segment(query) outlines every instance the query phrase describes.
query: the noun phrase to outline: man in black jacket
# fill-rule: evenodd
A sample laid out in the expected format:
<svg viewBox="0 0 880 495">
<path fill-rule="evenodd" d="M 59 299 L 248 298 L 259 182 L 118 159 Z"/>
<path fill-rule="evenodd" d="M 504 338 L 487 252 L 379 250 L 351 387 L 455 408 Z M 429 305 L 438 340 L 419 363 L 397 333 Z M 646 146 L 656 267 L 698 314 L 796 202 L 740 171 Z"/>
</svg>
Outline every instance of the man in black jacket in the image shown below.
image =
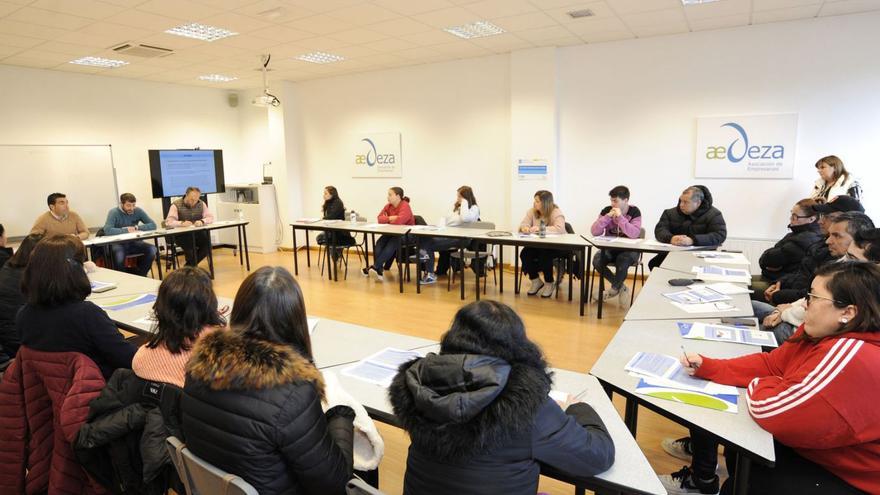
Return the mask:
<svg viewBox="0 0 880 495">
<path fill-rule="evenodd" d="M 7 242 L 7 237 L 6 232 L 4 226 L 0 223 L 0 269 L 4 265 L 7 260 L 12 257 L 13 253 L 12 248 L 6 246 Z"/>
<path fill-rule="evenodd" d="M 694 185 L 684 190 L 680 196 L 678 206 L 664 211 L 655 228 L 655 237 L 658 241 L 679 246 L 699 246 L 716 247 L 721 245 L 727 237 L 726 224 L 721 212 L 713 206 L 712 195 L 706 186 Z M 660 265 L 666 256 L 666 252 L 655 256 L 649 263 L 649 267 L 653 269 Z"/>
</svg>

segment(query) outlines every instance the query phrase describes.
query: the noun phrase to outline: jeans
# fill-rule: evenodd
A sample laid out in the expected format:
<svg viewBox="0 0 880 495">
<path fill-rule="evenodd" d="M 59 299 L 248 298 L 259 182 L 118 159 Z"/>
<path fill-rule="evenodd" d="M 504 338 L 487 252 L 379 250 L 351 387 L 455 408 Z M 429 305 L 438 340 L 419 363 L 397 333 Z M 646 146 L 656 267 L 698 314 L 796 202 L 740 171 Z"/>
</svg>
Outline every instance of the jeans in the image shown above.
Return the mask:
<svg viewBox="0 0 880 495">
<path fill-rule="evenodd" d="M 110 246 L 114 269 L 118 271 L 126 271 L 124 263 L 126 257 L 134 255 L 142 255 L 137 258 L 137 266 L 132 273 L 143 276 L 150 272 L 151 266 L 157 255 L 157 250 L 155 245 L 144 242 L 138 241 L 119 244 L 114 244 Z"/>
<path fill-rule="evenodd" d="M 427 273 L 435 273 L 434 260 L 435 252 L 440 251 L 442 256 L 444 252 L 448 255 L 449 250 L 454 249 L 459 249 L 464 241 L 460 239 L 448 238 L 440 238 L 428 237 L 420 240 L 420 249 L 424 249 L 428 255 L 428 259 L 425 263 Z M 448 268 L 448 260 L 442 268 L 441 274 L 445 273 Z M 440 264 L 443 265 L 442 261 Z"/>
<path fill-rule="evenodd" d="M 401 243 L 401 236 L 396 236 L 382 235 L 376 242 L 374 249 L 374 262 L 372 266 L 380 275 L 384 270 L 383 266 L 396 257 Z"/>
<path fill-rule="evenodd" d="M 205 231 L 197 231 L 189 234 L 179 235 L 174 238 L 174 243 L 184 251 L 187 266 L 196 266 L 207 256 L 209 251 L 212 247 L 209 232 Z M 193 237 L 195 237 L 195 249 L 193 249 Z"/>
<path fill-rule="evenodd" d="M 662 253 L 658 253 L 648 262 L 649 270 L 652 270 L 660 266 L 667 256 L 669 254 L 664 252 Z"/>
<path fill-rule="evenodd" d="M 539 273 L 543 273 L 545 282 L 550 283 L 554 283 L 553 266 L 553 260 L 558 257 L 562 257 L 566 256 L 564 252 L 559 250 L 539 248 L 526 247 L 521 250 L 520 256 L 522 263 L 522 269 L 528 276 L 531 281 L 539 277 Z"/>
<path fill-rule="evenodd" d="M 763 319 L 777 309 L 774 306 L 768 303 L 752 300 L 752 308 L 759 323 L 760 329 L 764 331 L 773 331 L 777 341 L 780 345 L 788 339 L 793 334 L 796 329 L 792 324 L 783 321 L 774 327 L 768 328 L 763 325 Z"/>
<path fill-rule="evenodd" d="M 593 266 L 600 272 L 603 277 L 611 283 L 611 288 L 618 291 L 624 283 L 626 279 L 629 268 L 638 262 L 639 253 L 632 251 L 628 251 L 608 249 L 604 249 L 597 252 L 593 259 Z M 613 272 L 607 267 L 610 265 L 615 265 L 615 271 Z"/>
</svg>

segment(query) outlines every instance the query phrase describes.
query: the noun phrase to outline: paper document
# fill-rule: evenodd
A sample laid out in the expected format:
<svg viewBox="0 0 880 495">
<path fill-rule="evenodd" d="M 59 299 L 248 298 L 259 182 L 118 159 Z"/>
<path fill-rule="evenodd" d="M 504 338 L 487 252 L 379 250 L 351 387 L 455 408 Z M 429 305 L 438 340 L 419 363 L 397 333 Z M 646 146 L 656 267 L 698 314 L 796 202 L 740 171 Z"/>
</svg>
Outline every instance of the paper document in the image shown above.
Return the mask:
<svg viewBox="0 0 880 495">
<path fill-rule="evenodd" d="M 751 264 L 744 254 L 739 253 L 712 251 L 695 251 L 693 254 L 697 257 L 702 259 L 709 260 L 714 263 L 732 265 L 742 265 L 747 266 Z"/>
<path fill-rule="evenodd" d="M 369 229 L 376 228 L 380 228 L 388 226 L 392 224 L 369 223 L 364 225 L 363 224 L 363 228 L 371 228 Z"/>
<path fill-rule="evenodd" d="M 667 386 L 664 382 L 647 378 L 642 378 L 634 389 L 636 393 L 660 399 L 673 401 L 686 404 L 736 414 L 738 410 L 738 394 L 736 390 L 731 393 L 713 393 L 688 390 Z"/>
<path fill-rule="evenodd" d="M 733 298 L 715 291 L 705 286 L 693 286 L 692 288 L 676 292 L 666 293 L 662 294 L 673 301 L 683 304 L 688 304 L 711 303 L 722 301 L 728 301 Z"/>
<path fill-rule="evenodd" d="M 629 244 L 634 245 L 642 243 L 644 239 L 634 239 L 626 237 L 612 236 L 597 236 L 593 238 L 594 240 L 606 243 L 614 243 Z"/>
<path fill-rule="evenodd" d="M 97 300 L 91 301 L 103 309 L 114 311 L 122 310 L 138 306 L 140 305 L 153 303 L 156 299 L 156 294 L 143 294 L 141 295 L 136 295 L 107 300 Z"/>
<path fill-rule="evenodd" d="M 411 227 L 411 230 L 416 231 L 437 231 L 442 230 L 442 228 L 437 226 L 429 225 L 417 225 Z"/>
<path fill-rule="evenodd" d="M 711 266 L 693 266 L 691 272 L 696 273 L 699 278 L 706 280 L 724 282 L 751 283 L 751 275 L 748 270 L 736 268 L 727 268 L 709 265 Z"/>
<path fill-rule="evenodd" d="M 705 379 L 690 376 L 680 363 L 678 358 L 666 355 L 654 353 L 638 352 L 625 367 L 627 371 L 637 376 L 646 378 L 653 383 L 676 388 L 713 394 L 718 393 L 737 393 L 736 388 L 731 386 L 717 384 Z"/>
<path fill-rule="evenodd" d="M 91 289 L 93 293 L 100 293 L 108 291 L 116 288 L 118 284 L 110 282 L 102 282 L 94 280 L 89 281 L 91 285 Z"/>
<path fill-rule="evenodd" d="M 386 387 L 390 386 L 391 382 L 396 374 L 401 364 L 423 356 L 421 352 L 404 350 L 392 348 L 386 348 L 349 367 L 342 370 L 342 374 Z"/>
<path fill-rule="evenodd" d="M 310 217 L 308 218 L 300 218 L 295 221 L 298 223 L 314 223 L 318 222 L 322 220 L 321 218 L 314 218 Z"/>
<path fill-rule="evenodd" d="M 704 287 L 708 288 L 716 292 L 727 295 L 743 295 L 752 293 L 753 291 L 744 286 L 726 282 L 717 282 L 719 283 L 706 284 Z"/>
<path fill-rule="evenodd" d="M 756 329 L 698 322 L 677 322 L 682 337 L 688 339 L 709 340 L 745 344 L 759 346 L 778 347 L 775 335 L 771 332 Z"/>
<path fill-rule="evenodd" d="M 724 301 L 712 303 L 700 303 L 684 304 L 674 301 L 670 301 L 673 305 L 689 314 L 708 313 L 719 313 L 737 310 L 738 308 Z"/>
</svg>

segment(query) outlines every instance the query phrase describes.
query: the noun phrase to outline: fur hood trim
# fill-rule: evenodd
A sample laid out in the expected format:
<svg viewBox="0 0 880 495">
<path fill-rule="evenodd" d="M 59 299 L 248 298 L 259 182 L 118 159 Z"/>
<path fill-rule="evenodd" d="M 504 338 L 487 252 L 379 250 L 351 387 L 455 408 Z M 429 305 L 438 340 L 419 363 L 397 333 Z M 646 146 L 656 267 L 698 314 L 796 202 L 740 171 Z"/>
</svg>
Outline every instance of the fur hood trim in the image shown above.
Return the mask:
<svg viewBox="0 0 880 495">
<path fill-rule="evenodd" d="M 296 382 L 313 382 L 323 402 L 325 397 L 325 388 L 322 375 L 313 364 L 291 346 L 248 337 L 233 330 L 221 330 L 205 336 L 199 339 L 193 350 L 192 356 L 187 365 L 187 372 L 192 378 L 207 383 L 212 390 L 265 389 Z"/>
</svg>

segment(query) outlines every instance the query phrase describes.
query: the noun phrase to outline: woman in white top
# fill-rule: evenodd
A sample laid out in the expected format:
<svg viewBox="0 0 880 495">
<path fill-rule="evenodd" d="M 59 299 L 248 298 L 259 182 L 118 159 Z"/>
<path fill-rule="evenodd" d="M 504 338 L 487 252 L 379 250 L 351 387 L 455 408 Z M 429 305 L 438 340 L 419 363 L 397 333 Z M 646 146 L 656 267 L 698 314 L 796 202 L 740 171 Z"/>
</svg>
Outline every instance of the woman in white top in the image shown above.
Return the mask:
<svg viewBox="0 0 880 495">
<path fill-rule="evenodd" d="M 835 196 L 848 195 L 861 202 L 862 200 L 862 191 L 859 183 L 846 169 L 841 159 L 833 155 L 829 155 L 818 160 L 815 165 L 820 178 L 816 182 L 811 197 L 813 199 L 823 199 L 830 202 Z"/>
<path fill-rule="evenodd" d="M 422 280 L 422 284 L 431 284 L 436 282 L 436 277 L 434 263 L 434 255 L 438 250 L 440 254 L 437 270 L 442 276 L 448 270 L 450 255 L 450 249 L 458 249 L 461 245 L 462 239 L 433 238 L 426 238 L 421 242 L 420 257 L 426 263 L 426 274 Z M 468 223 L 472 223 L 480 220 L 480 211 L 471 186 L 462 186 L 457 189 L 457 197 L 453 207 L 453 216 L 447 217 L 446 226 L 457 226 Z"/>
</svg>

